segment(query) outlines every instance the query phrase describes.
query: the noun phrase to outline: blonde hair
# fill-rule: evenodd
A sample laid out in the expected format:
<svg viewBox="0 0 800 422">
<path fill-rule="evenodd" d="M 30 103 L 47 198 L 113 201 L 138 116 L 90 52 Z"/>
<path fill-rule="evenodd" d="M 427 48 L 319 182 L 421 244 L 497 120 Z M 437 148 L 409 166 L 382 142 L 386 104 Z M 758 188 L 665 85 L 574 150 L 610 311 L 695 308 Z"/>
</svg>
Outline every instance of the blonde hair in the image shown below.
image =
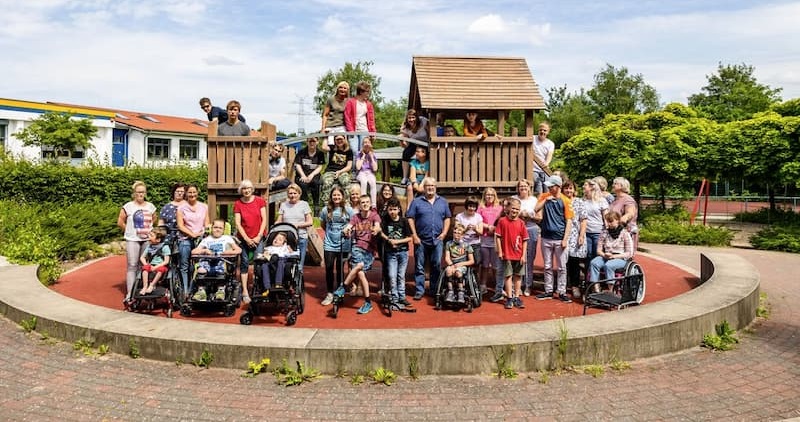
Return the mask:
<svg viewBox="0 0 800 422">
<path fill-rule="evenodd" d="M 490 205 L 501 205 L 500 200 L 495 189 L 491 187 L 487 187 L 484 191 L 481 200 L 482 205 L 485 207 L 487 206 L 486 197 L 487 194 L 490 193 L 494 195 L 494 200 L 492 204 Z"/>
<path fill-rule="evenodd" d="M 135 199 L 135 195 L 136 189 L 140 187 L 144 187 L 146 191 L 146 184 L 142 181 L 135 181 L 132 186 L 132 193 L 131 195 L 132 199 Z"/>
</svg>

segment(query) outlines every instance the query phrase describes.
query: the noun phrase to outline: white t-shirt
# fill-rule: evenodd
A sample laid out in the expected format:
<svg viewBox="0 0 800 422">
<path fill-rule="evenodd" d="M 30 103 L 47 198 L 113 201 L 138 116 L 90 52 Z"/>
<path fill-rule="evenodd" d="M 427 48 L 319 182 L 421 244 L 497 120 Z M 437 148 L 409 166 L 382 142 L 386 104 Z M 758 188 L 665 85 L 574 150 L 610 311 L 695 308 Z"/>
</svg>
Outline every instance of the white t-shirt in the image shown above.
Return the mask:
<svg viewBox="0 0 800 422">
<path fill-rule="evenodd" d="M 540 141 L 539 136 L 535 135 L 533 138 L 533 152 L 537 158 L 538 158 L 543 162 L 545 162 L 548 155 L 554 152 L 555 147 L 554 143 L 550 140 L 546 138 L 542 141 Z M 534 162 L 534 172 L 541 172 L 543 171 L 540 166 Z"/>
<path fill-rule="evenodd" d="M 466 227 L 470 225 L 476 226 L 483 222 L 483 217 L 475 212 L 471 217 L 466 214 L 466 212 L 462 212 L 457 214 L 455 218 L 456 222 Z M 478 245 L 480 242 L 480 234 L 472 230 L 466 230 L 462 238 L 462 242 L 466 243 L 470 245 Z"/>
<path fill-rule="evenodd" d="M 285 158 L 281 156 L 282 157 L 278 157 L 278 160 L 269 160 L 268 163 L 269 177 L 275 177 L 279 176 L 282 170 L 286 168 L 286 162 Z"/>
<path fill-rule="evenodd" d="M 356 100 L 356 131 L 368 131 L 367 120 L 367 102 Z"/>
<path fill-rule="evenodd" d="M 211 251 L 216 254 L 221 254 L 226 251 L 232 249 L 235 244 L 235 241 L 232 236 L 228 235 L 223 235 L 218 238 L 214 238 L 213 236 L 208 236 L 202 239 L 198 247 L 203 247 Z"/>
<path fill-rule="evenodd" d="M 146 202 L 139 204 L 134 201 L 129 201 L 122 207 L 126 214 L 126 223 L 124 235 L 125 240 L 130 241 L 147 241 L 150 233 L 153 227 L 155 207 L 152 203 Z"/>
</svg>

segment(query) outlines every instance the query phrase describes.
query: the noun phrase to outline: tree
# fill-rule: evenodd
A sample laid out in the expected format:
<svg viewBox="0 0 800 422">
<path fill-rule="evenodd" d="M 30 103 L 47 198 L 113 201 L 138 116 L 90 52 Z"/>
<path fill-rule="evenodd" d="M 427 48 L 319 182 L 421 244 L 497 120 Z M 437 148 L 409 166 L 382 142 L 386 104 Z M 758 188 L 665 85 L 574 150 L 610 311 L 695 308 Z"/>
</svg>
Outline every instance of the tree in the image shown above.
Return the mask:
<svg viewBox="0 0 800 422">
<path fill-rule="evenodd" d="M 344 81 L 348 82 L 351 90 L 350 95 L 355 95 L 355 84 L 360 81 L 367 81 L 371 86 L 371 90 L 370 97 L 373 104 L 377 106 L 381 105 L 385 99 L 381 96 L 380 87 L 381 78 L 372 73 L 370 68 L 374 63 L 371 61 L 360 61 L 355 64 L 348 62 L 341 68 L 335 71 L 329 70 L 318 79 L 317 84 L 317 92 L 314 98 L 314 106 L 316 111 L 321 115 L 327 101 L 334 93 L 339 82 Z"/>
<path fill-rule="evenodd" d="M 558 146 L 578 133 L 581 128 L 595 124 L 597 121 L 592 113 L 591 102 L 584 90 L 582 88 L 579 92 L 571 93 L 567 93 L 567 85 L 560 87 L 547 88 L 546 92 L 548 97 L 547 104 L 547 117 L 551 127 L 551 131 L 549 137 Z"/>
<path fill-rule="evenodd" d="M 93 126 L 91 119 L 72 119 L 72 114 L 47 111 L 33 120 L 29 126 L 14 135 L 26 146 L 49 146 L 53 148 L 56 157 L 71 156 L 73 151 L 79 147 L 85 150 L 93 148 L 91 140 L 97 133 L 97 128 Z"/>
<path fill-rule="evenodd" d="M 713 119 L 720 122 L 728 122 L 747 119 L 751 118 L 755 113 L 768 110 L 770 106 L 780 101 L 780 88 L 773 89 L 767 85 L 759 84 L 754 76 L 754 67 L 743 63 L 738 65 L 724 65 L 720 62 L 716 74 L 706 76 L 708 84 L 701 89 L 702 93 L 691 95 L 689 99 L 689 105 L 707 114 Z"/>
<path fill-rule="evenodd" d="M 659 99 L 655 88 L 645 83 L 642 74 L 631 75 L 626 67 L 622 67 L 618 69 L 607 63 L 606 67 L 594 76 L 594 86 L 586 93 L 591 102 L 591 109 L 598 121 L 608 114 L 640 114 L 656 111 L 659 107 Z"/>
<path fill-rule="evenodd" d="M 399 130 L 405 118 L 408 102 L 406 97 L 402 97 L 398 100 L 392 100 L 386 101 L 376 107 L 375 114 L 375 121 L 377 132 L 391 134 L 399 134 Z"/>
</svg>

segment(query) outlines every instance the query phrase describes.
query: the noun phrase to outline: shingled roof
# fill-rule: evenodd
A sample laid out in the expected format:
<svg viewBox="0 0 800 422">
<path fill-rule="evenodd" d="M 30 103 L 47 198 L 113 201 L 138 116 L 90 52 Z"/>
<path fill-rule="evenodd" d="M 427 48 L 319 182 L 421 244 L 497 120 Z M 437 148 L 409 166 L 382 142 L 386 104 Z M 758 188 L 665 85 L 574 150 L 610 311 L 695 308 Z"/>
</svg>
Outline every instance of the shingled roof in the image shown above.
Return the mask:
<svg viewBox="0 0 800 422">
<path fill-rule="evenodd" d="M 450 117 L 463 117 L 463 111 L 470 110 L 488 114 L 498 110 L 542 110 L 546 108 L 544 100 L 524 58 L 506 57 L 476 57 L 414 56 L 409 94 L 409 107 L 420 110 L 443 111 Z"/>
</svg>

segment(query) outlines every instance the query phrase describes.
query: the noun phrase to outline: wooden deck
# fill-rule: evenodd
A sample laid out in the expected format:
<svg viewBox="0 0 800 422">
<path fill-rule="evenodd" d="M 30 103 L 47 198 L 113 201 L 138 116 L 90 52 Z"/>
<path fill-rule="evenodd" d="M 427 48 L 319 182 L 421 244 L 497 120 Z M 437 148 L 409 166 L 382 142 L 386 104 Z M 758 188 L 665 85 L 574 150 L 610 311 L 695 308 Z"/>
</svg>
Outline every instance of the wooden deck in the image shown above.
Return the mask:
<svg viewBox="0 0 800 422">
<path fill-rule="evenodd" d="M 478 143 L 474 138 L 458 137 L 440 138 L 432 139 L 430 146 L 430 160 L 431 176 L 437 180 L 438 187 L 446 190 L 471 192 L 480 191 L 487 187 L 505 190 L 514 188 L 520 178 L 531 179 L 533 172 L 532 147 L 530 137 L 505 137 L 500 140 L 492 137 Z"/>
</svg>

